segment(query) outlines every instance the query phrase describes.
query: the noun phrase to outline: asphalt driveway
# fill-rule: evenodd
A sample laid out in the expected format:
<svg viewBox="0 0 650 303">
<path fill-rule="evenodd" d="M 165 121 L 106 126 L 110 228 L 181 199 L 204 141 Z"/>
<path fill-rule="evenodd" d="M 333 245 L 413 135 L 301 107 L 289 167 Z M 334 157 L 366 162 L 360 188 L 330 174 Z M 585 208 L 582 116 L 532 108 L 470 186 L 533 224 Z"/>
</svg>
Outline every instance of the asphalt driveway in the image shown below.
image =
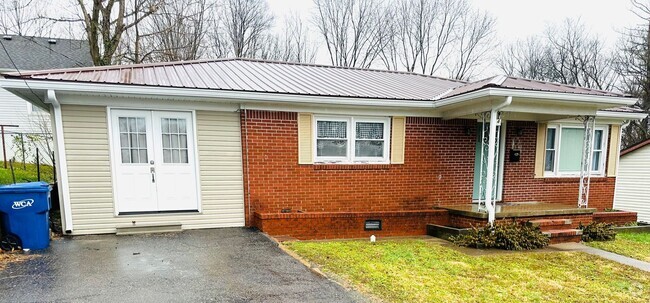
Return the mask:
<svg viewBox="0 0 650 303">
<path fill-rule="evenodd" d="M 0 271 L 0 302 L 60 301 L 65 302 L 278 302 L 353 302 L 362 300 L 361 296 L 313 273 L 279 249 L 277 245 L 258 232 L 236 228 L 232 229 L 198 230 L 172 234 L 125 236 L 106 235 L 78 237 L 53 241 L 49 249 L 40 253 L 39 257 L 17 264 L 10 264 L 4 271 Z"/>
</svg>

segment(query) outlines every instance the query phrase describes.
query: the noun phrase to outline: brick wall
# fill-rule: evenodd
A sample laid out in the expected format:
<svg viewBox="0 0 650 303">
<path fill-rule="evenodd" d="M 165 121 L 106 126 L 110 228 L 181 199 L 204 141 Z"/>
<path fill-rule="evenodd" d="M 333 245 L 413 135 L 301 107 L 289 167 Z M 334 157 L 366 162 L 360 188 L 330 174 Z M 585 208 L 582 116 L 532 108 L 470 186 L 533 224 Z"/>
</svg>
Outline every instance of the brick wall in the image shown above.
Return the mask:
<svg viewBox="0 0 650 303">
<path fill-rule="evenodd" d="M 593 218 L 594 221 L 608 223 L 621 226 L 632 223 L 637 222 L 637 213 L 633 212 L 621 211 L 616 211 L 612 212 L 598 212 L 594 213 Z"/>
<path fill-rule="evenodd" d="M 577 214 L 573 215 L 552 215 L 544 216 L 526 217 L 522 217 L 502 219 L 497 219 L 496 222 L 503 221 L 510 221 L 514 219 L 518 222 L 523 223 L 534 220 L 543 219 L 571 219 L 572 221 L 571 228 L 578 228 L 581 222 L 584 225 L 591 223 L 593 219 L 592 214 Z M 451 214 L 449 220 L 450 226 L 458 228 L 481 227 L 487 225 L 487 219 L 483 219 L 470 217 L 466 217 L 461 215 Z"/>
<path fill-rule="evenodd" d="M 526 202 L 531 201 L 570 204 L 577 204 L 579 192 L 579 177 L 565 178 L 534 178 L 535 154 L 537 126 L 535 122 L 508 121 L 506 139 L 506 155 L 504 163 L 504 182 L 503 201 L 508 202 Z M 615 178 L 601 177 L 592 177 L 590 186 L 589 207 L 600 209 L 612 208 L 614 195 Z M 508 153 L 514 139 L 521 150 L 521 157 L 520 162 L 509 162 Z M 518 128 L 524 132 L 521 136 L 517 136 Z M 603 156 L 608 154 L 604 151 Z"/>
<path fill-rule="evenodd" d="M 378 237 L 426 235 L 426 224 L 447 225 L 449 217 L 446 210 L 427 210 L 420 211 L 369 212 L 307 213 L 296 213 L 284 214 L 276 213 L 264 214 L 256 213 L 255 216 L 258 228 L 266 233 L 279 236 L 284 235 L 303 240 L 314 239 L 357 238 L 364 238 L 374 235 Z M 365 220 L 375 220 L 382 219 L 382 230 L 364 230 Z"/>
<path fill-rule="evenodd" d="M 446 121 L 436 118 L 407 117 L 405 152 L 405 165 L 298 165 L 297 114 L 284 112 L 248 111 L 242 114 L 243 140 L 245 173 L 250 179 L 245 178 L 247 225 L 257 225 L 252 214 L 278 213 L 284 209 L 303 213 L 326 212 L 374 212 L 428 210 L 440 205 L 471 203 L 472 196 L 476 127 L 476 120 L 454 120 Z M 510 163 L 506 154 L 504 170 L 504 202 L 526 202 L 533 201 L 572 204 L 577 203 L 579 178 L 534 179 L 534 165 L 536 134 L 536 124 L 532 122 L 508 122 L 506 148 L 509 149 L 518 128 L 523 129 L 523 135 L 518 137 L 522 153 L 520 163 Z M 608 208 L 612 206 L 615 178 L 592 178 L 590 201 L 590 207 Z"/>
<path fill-rule="evenodd" d="M 248 119 L 242 122 L 244 141 L 248 135 L 248 147 L 244 144 L 244 163 L 249 162 L 250 190 L 250 213 L 276 213 L 284 209 L 306 212 L 351 212 L 416 210 L 431 209 L 436 205 L 471 202 L 474 154 L 474 134 L 465 134 L 465 127 L 476 127 L 473 120 L 459 120 L 447 121 L 431 118 L 407 118 L 405 153 L 405 165 L 298 165 L 297 124 L 295 113 L 248 111 Z"/>
</svg>

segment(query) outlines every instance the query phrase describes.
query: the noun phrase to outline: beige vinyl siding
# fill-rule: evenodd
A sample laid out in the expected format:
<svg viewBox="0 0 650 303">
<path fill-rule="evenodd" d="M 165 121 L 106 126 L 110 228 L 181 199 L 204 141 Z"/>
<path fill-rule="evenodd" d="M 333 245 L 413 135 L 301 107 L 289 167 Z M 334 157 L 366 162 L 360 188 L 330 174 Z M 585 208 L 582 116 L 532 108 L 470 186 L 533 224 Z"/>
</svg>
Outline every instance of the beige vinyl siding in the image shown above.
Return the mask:
<svg viewBox="0 0 650 303">
<path fill-rule="evenodd" d="M 622 210 L 637 212 L 639 221 L 650 222 L 650 189 L 647 188 L 650 183 L 650 144 L 635 151 L 630 152 L 620 158 L 616 183 L 616 188 L 614 202 L 614 208 Z"/>
<path fill-rule="evenodd" d="M 537 138 L 536 144 L 535 159 L 535 163 L 534 178 L 543 178 L 544 176 L 545 155 L 546 149 L 547 123 L 538 123 Z"/>
<path fill-rule="evenodd" d="M 405 135 L 406 117 L 393 117 L 392 120 L 391 157 L 391 164 L 404 164 L 405 150 Z"/>
<path fill-rule="evenodd" d="M 312 131 L 313 115 L 310 113 L 298 113 L 298 133 L 299 137 L 298 142 L 298 155 L 299 164 L 313 164 L 313 151 L 312 153 L 313 145 L 313 129 Z"/>
<path fill-rule="evenodd" d="M 74 234 L 115 233 L 116 227 L 128 225 L 134 220 L 138 224 L 181 223 L 183 229 L 189 229 L 240 226 L 244 226 L 243 189 L 243 182 L 239 120 L 237 113 L 199 111 L 196 115 L 198 152 L 199 156 L 202 213 L 115 216 L 111 173 L 107 115 L 106 108 L 99 106 L 82 106 L 62 105 L 62 117 L 66 154 L 68 161 L 68 169 L 70 196 Z"/>
</svg>

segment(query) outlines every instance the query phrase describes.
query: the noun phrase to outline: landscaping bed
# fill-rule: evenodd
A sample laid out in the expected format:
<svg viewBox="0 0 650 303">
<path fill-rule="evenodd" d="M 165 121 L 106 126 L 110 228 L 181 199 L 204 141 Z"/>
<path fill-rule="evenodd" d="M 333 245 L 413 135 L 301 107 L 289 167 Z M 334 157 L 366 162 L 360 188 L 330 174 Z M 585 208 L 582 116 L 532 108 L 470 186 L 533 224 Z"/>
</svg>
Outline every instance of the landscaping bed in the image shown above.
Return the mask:
<svg viewBox="0 0 650 303">
<path fill-rule="evenodd" d="M 616 239 L 612 241 L 588 242 L 587 245 L 622 255 L 637 259 L 646 262 L 650 262 L 650 233 L 646 232 L 641 233 L 621 232 L 616 235 Z"/>
<path fill-rule="evenodd" d="M 424 240 L 384 240 L 373 244 L 366 241 L 296 242 L 284 243 L 287 247 L 308 261 L 318 264 L 323 271 L 339 277 L 356 288 L 388 302 L 646 302 L 645 298 L 650 297 L 650 274 L 615 262 L 577 252 L 537 252 L 498 254 L 477 257 L 467 255 L 457 250 Z"/>
</svg>

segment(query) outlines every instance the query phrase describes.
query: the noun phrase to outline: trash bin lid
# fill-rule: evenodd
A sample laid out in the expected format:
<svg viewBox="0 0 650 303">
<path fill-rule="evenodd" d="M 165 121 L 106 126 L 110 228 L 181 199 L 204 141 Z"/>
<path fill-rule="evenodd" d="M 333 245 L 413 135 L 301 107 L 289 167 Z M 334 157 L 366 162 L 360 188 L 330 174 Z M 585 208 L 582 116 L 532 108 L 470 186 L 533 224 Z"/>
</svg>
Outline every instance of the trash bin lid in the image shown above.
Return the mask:
<svg viewBox="0 0 650 303">
<path fill-rule="evenodd" d="M 36 182 L 20 183 L 3 186 L 0 186 L 0 194 L 24 193 L 27 192 L 48 192 L 50 189 L 48 183 L 41 181 L 40 182 Z"/>
</svg>

